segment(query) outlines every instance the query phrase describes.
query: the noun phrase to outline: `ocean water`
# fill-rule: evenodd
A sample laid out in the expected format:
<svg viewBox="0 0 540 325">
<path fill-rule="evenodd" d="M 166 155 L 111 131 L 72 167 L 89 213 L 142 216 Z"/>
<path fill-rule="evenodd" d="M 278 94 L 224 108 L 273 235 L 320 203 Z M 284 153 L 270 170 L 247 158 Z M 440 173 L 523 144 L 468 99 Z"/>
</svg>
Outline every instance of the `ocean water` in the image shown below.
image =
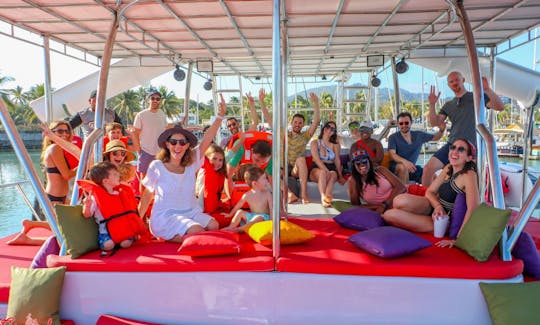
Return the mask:
<svg viewBox="0 0 540 325">
<path fill-rule="evenodd" d="M 31 209 L 27 207 L 25 201 L 16 187 L 10 187 L 6 188 L 0 188 L 0 238 L 20 230 L 21 226 L 21 221 L 25 219 L 30 219 L 32 215 Z M 27 181 L 20 186 L 32 204 L 35 197 L 35 194 L 29 182 L 24 169 L 13 151 L 0 151 L 0 186 L 6 184 Z M 41 175 L 41 171 L 39 170 L 40 150 L 32 150 L 30 154 L 34 167 L 38 170 L 38 174 Z"/>
</svg>

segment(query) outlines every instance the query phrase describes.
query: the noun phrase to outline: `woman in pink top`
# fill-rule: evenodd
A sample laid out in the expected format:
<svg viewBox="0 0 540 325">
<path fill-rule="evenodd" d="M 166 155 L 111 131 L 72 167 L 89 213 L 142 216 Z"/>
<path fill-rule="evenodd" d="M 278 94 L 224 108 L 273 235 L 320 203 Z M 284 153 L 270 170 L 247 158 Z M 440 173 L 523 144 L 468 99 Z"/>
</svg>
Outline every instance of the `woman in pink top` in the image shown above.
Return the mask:
<svg viewBox="0 0 540 325">
<path fill-rule="evenodd" d="M 358 150 L 351 154 L 352 160 L 352 176 L 349 180 L 347 186 L 350 199 L 353 205 L 361 205 L 365 207 L 381 213 L 387 209 L 392 207 L 392 202 L 394 197 L 399 194 L 405 192 L 406 189 L 403 183 L 385 167 L 381 166 L 374 167 L 368 154 L 362 150 Z"/>
</svg>

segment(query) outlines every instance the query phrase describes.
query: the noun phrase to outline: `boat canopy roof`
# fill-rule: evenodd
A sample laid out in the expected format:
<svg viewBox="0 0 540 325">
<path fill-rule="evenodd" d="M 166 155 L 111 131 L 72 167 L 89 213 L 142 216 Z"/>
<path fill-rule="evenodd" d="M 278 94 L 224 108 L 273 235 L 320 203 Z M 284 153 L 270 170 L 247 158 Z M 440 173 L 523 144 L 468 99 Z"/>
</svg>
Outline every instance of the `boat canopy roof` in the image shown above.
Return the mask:
<svg viewBox="0 0 540 325">
<path fill-rule="evenodd" d="M 0 2 L 0 20 L 12 25 L 50 38 L 60 44 L 51 44 L 51 48 L 90 61 L 94 59 L 99 66 L 116 7 L 120 3 L 121 22 L 113 52 L 113 58 L 130 58 L 162 57 L 170 65 L 199 61 L 201 70 L 205 60 L 212 60 L 214 75 L 242 75 L 248 78 L 272 77 L 272 22 L 273 0 L 196 0 L 133 1 L 103 0 L 10 0 Z M 366 1 L 340 0 L 284 0 L 289 73 L 294 76 L 333 75 L 337 72 L 372 71 L 381 61 L 381 54 L 388 62 L 388 56 L 407 57 L 416 48 L 463 48 L 464 42 L 460 25 L 450 0 L 388 0 Z M 496 51 L 512 38 L 539 26 L 540 1 L 506 0 L 466 0 L 464 4 L 470 20 L 478 47 L 492 47 Z M 12 29 L 2 33 L 17 37 Z M 65 45 L 81 52 L 66 50 Z"/>
</svg>

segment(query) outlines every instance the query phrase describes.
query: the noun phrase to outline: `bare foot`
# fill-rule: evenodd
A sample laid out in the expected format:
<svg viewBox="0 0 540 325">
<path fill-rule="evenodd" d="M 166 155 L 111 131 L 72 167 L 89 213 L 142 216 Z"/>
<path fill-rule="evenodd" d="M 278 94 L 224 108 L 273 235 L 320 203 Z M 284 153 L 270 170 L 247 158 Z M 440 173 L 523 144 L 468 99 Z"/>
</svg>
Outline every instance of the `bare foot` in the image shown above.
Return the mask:
<svg viewBox="0 0 540 325">
<path fill-rule="evenodd" d="M 17 235 L 17 236 L 10 240 L 5 243 L 8 245 L 29 245 L 38 246 L 43 244 L 43 243 L 47 238 L 40 237 L 38 238 L 32 238 L 26 235 L 26 234 L 22 232 Z"/>
<path fill-rule="evenodd" d="M 302 204 L 307 204 L 311 202 L 308 197 L 303 197 L 302 200 Z"/>
<path fill-rule="evenodd" d="M 288 200 L 288 204 L 293 203 L 298 201 L 298 197 L 294 194 L 290 192 L 289 191 Z"/>
</svg>

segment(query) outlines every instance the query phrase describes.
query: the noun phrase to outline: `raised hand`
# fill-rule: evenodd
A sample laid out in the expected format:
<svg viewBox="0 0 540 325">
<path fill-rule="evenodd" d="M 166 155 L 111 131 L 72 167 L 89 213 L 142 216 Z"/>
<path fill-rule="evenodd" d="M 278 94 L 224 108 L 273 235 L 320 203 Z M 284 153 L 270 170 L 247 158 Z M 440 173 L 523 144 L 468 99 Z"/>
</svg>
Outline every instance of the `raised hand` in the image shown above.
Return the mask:
<svg viewBox="0 0 540 325">
<path fill-rule="evenodd" d="M 441 92 L 439 91 L 436 95 L 435 92 L 435 86 L 431 86 L 430 89 L 430 93 L 428 97 L 428 100 L 431 105 L 434 105 L 439 99 Z"/>
<path fill-rule="evenodd" d="M 226 114 L 226 103 L 224 99 L 223 94 L 220 93 L 220 110 L 219 115 L 221 116 L 225 116 Z"/>
<path fill-rule="evenodd" d="M 255 104 L 254 99 L 251 94 L 251 92 L 247 92 L 249 93 L 246 93 L 246 97 L 248 101 L 248 104 L 251 106 L 249 107 L 254 107 Z"/>
<path fill-rule="evenodd" d="M 259 92 L 259 103 L 262 105 L 264 105 L 264 102 L 266 95 L 264 88 L 261 88 Z"/>
</svg>

